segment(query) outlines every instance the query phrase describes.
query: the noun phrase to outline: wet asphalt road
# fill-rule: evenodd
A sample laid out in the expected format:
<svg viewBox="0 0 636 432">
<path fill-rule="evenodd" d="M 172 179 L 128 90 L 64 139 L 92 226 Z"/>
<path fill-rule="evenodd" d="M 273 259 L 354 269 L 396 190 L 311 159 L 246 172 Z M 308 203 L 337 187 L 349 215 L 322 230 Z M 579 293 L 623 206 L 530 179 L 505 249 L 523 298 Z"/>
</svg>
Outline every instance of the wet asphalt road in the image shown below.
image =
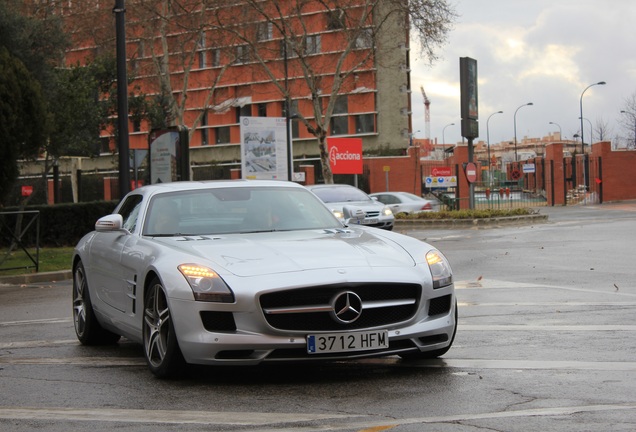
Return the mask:
<svg viewBox="0 0 636 432">
<path fill-rule="evenodd" d="M 454 347 L 441 359 L 433 361 L 403 362 L 395 358 L 329 364 L 246 368 L 191 368 L 186 378 L 176 381 L 157 380 L 146 370 L 140 346 L 125 341 L 114 347 L 88 348 L 76 343 L 70 317 L 71 281 L 41 283 L 30 285 L 0 285 L 0 431 L 278 431 L 283 430 L 306 431 L 634 431 L 636 426 L 636 203 L 566 208 L 545 208 L 540 211 L 549 215 L 548 223 L 511 227 L 456 230 L 411 230 L 407 234 L 428 241 L 446 253 L 454 269 L 459 303 L 460 325 Z"/>
</svg>

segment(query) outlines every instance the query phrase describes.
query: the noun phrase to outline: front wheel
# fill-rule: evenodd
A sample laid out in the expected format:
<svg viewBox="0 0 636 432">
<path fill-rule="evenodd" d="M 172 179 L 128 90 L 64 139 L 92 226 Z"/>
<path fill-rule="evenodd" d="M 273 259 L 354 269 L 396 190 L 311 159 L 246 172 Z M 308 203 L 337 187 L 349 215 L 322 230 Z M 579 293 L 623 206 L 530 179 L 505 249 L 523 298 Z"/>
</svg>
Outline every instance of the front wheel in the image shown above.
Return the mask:
<svg viewBox="0 0 636 432">
<path fill-rule="evenodd" d="M 116 334 L 104 329 L 99 323 L 95 315 L 91 301 L 85 269 L 81 261 L 75 267 L 73 276 L 73 296 L 72 300 L 74 328 L 78 339 L 83 345 L 101 345 L 114 344 L 120 339 L 120 335 Z"/>
<path fill-rule="evenodd" d="M 143 342 L 145 357 L 151 372 L 158 377 L 165 378 L 175 376 L 182 368 L 185 362 L 179 347 L 165 293 L 160 281 L 155 278 L 151 283 L 145 297 L 145 302 L 143 321 Z"/>
</svg>

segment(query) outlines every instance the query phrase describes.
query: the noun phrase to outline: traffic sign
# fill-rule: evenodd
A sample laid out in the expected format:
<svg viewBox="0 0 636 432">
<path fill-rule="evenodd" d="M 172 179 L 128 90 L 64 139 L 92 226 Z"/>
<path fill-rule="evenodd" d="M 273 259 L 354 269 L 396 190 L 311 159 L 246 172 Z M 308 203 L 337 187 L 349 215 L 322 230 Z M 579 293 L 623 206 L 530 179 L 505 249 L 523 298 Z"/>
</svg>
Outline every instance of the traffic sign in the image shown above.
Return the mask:
<svg viewBox="0 0 636 432">
<path fill-rule="evenodd" d="M 475 182 L 477 179 L 477 168 L 475 164 L 471 162 L 470 162 L 466 164 L 465 171 L 468 182 L 471 183 Z"/>
</svg>

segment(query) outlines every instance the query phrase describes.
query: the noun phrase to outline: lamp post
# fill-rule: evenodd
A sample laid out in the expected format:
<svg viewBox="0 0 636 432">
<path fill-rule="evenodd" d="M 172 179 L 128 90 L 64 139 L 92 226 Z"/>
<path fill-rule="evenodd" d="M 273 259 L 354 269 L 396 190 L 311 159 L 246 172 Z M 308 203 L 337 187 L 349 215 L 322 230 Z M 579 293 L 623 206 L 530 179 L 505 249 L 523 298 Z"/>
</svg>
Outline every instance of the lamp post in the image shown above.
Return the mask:
<svg viewBox="0 0 636 432">
<path fill-rule="evenodd" d="M 498 111 L 493 113 L 487 118 L 487 150 L 488 160 L 489 184 L 492 184 L 492 174 L 491 169 L 492 165 L 491 160 L 490 146 L 489 135 L 489 122 L 491 117 L 496 114 L 500 114 L 504 112 L 502 111 Z"/>
<path fill-rule="evenodd" d="M 445 154 L 445 130 L 447 127 L 455 125 L 454 123 L 451 123 L 444 126 L 442 133 L 442 138 L 443 144 L 442 142 L 444 152 Z"/>
<path fill-rule="evenodd" d="M 593 142 L 593 128 L 592 124 L 590 120 L 586 118 L 583 118 L 583 120 L 587 121 L 590 127 L 590 144 L 594 143 Z"/>
<path fill-rule="evenodd" d="M 605 85 L 606 83 L 605 81 L 602 81 L 592 84 L 585 88 L 581 94 L 580 99 L 580 115 L 579 120 L 580 118 L 581 136 L 581 153 L 583 154 L 585 153 L 584 148 L 584 141 L 583 120 L 583 106 L 582 104 L 583 96 L 588 89 L 594 86 L 599 85 Z"/>
<path fill-rule="evenodd" d="M 563 140 L 562 131 L 561 126 L 558 124 L 554 122 L 549 122 L 549 124 L 551 124 L 556 125 L 559 129 L 560 136 L 560 140 Z"/>
<path fill-rule="evenodd" d="M 636 148 L 636 114 L 630 113 L 624 110 L 623 110 L 619 112 L 622 114 L 630 115 L 632 118 L 634 125 L 634 147 L 632 148 Z"/>
<path fill-rule="evenodd" d="M 513 117 L 514 123 L 514 144 L 515 158 L 515 162 L 519 161 L 518 160 L 517 151 L 517 137 L 516 118 L 517 112 L 523 107 L 528 106 L 532 106 L 533 104 L 534 103 L 530 102 L 520 106 L 516 109 Z"/>
<path fill-rule="evenodd" d="M 128 92 L 126 66 L 125 6 L 123 0 L 116 0 L 116 4 L 112 11 L 115 15 L 116 27 L 116 52 L 117 74 L 117 122 L 118 138 L 119 186 L 120 200 L 130 191 L 129 154 L 128 106 Z"/>
</svg>

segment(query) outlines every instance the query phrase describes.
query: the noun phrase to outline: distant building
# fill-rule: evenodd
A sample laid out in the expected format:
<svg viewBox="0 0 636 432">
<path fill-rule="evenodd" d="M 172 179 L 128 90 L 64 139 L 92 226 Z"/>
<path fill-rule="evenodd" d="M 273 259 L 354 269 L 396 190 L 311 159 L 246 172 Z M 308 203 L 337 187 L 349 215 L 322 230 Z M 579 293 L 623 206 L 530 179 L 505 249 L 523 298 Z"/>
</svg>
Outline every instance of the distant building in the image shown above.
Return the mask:
<svg viewBox="0 0 636 432">
<path fill-rule="evenodd" d="M 310 88 L 304 78 L 299 56 L 285 44 L 277 26 L 262 18 L 250 23 L 257 43 L 269 46 L 268 71 L 273 71 L 273 76 L 267 75 L 247 43 L 242 45 L 209 27 L 195 35 L 181 46 L 176 41 L 181 32 L 196 32 L 172 25 L 162 30 L 168 31 L 170 74 L 172 90 L 184 104 L 183 117 L 177 120 L 190 130 L 190 160 L 194 165 L 214 162 L 240 165 L 240 116 L 286 117 L 285 100 L 275 80 L 289 87 L 291 102 L 290 117 L 299 113 L 313 123 L 313 103 L 320 103 L 324 112 L 329 100 L 328 96 L 337 77 L 335 73 L 337 62 L 343 52 L 345 33 L 336 10 L 330 12 L 321 1 L 309 2 L 299 18 L 305 32 L 302 44 L 305 56 L 302 60 L 311 62 L 320 73 L 320 88 Z M 371 37 L 374 26 L 370 21 L 366 38 L 364 32 L 359 36 L 354 50 L 345 57 L 345 71 L 355 70 L 347 76 L 336 101 L 327 135 L 342 137 L 362 137 L 363 151 L 376 155 L 388 150 L 394 153 L 409 147 L 411 133 L 411 89 L 410 81 L 408 23 L 393 20 L 377 36 L 375 42 Z M 162 60 L 156 56 L 161 49 L 161 25 L 136 13 L 137 1 L 128 1 L 126 7 L 126 49 L 128 69 L 136 79 L 129 88 L 156 97 L 161 91 L 154 62 Z M 113 1 L 85 0 L 81 2 L 62 2 L 54 11 L 62 15 L 69 25 L 89 24 L 90 31 L 76 32 L 73 46 L 67 52 L 67 65 L 85 62 L 104 48 L 95 42 L 96 32 L 114 39 L 115 29 L 112 11 Z M 319 155 L 318 141 L 298 119 L 294 119 L 291 126 L 295 161 L 316 159 Z M 130 120 L 130 150 L 147 148 L 151 125 L 146 121 Z M 104 131 L 101 152 L 112 154 L 116 149 L 113 131 Z M 243 6 L 239 3 L 227 2 L 226 16 L 234 17 L 239 23 Z M 348 14 L 359 14 L 367 4 L 361 0 L 352 0 L 346 7 Z M 210 8 L 204 16 L 208 23 L 214 22 L 218 9 Z M 290 7 L 294 2 L 276 2 L 279 7 Z M 183 63 L 191 61 L 189 73 L 185 75 Z M 208 91 L 223 72 L 210 98 Z M 191 59 L 188 51 L 194 42 L 196 46 Z M 368 60 L 356 64 L 356 60 L 367 56 Z M 283 10 L 282 15 L 296 12 Z M 377 10 L 372 17 L 379 19 Z"/>
</svg>

